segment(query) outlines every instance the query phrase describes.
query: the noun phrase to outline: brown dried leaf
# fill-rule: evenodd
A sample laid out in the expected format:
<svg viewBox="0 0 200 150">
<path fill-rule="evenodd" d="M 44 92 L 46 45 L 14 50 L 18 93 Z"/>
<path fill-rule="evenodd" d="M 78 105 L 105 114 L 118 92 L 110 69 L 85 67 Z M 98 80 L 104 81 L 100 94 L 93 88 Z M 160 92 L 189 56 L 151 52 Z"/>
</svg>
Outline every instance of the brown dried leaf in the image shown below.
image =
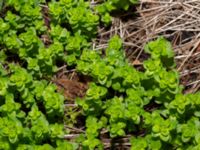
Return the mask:
<svg viewBox="0 0 200 150">
<path fill-rule="evenodd" d="M 86 92 L 88 88 L 87 84 L 86 84 L 79 82 L 66 79 L 57 79 L 53 81 L 57 86 L 59 92 L 62 92 L 66 99 L 69 100 L 75 100 L 75 98 L 80 97 L 84 97 Z"/>
</svg>

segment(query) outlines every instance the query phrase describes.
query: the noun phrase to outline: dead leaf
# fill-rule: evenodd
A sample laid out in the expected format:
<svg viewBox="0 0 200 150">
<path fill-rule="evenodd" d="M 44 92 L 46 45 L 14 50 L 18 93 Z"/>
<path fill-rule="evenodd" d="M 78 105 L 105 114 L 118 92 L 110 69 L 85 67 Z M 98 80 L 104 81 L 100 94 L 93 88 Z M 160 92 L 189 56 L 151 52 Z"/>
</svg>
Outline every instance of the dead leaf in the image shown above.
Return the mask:
<svg viewBox="0 0 200 150">
<path fill-rule="evenodd" d="M 53 81 L 57 86 L 59 92 L 62 92 L 66 99 L 69 100 L 75 100 L 75 98 L 80 97 L 84 97 L 86 92 L 88 88 L 87 84 L 82 83 L 77 81 L 66 79 L 57 79 Z"/>
</svg>

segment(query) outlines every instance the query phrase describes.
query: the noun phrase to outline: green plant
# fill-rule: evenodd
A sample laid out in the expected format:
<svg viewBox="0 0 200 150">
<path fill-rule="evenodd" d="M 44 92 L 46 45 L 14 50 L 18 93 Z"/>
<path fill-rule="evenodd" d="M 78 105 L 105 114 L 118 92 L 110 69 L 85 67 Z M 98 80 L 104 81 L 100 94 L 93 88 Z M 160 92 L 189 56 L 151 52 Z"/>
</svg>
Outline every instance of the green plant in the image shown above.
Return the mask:
<svg viewBox="0 0 200 150">
<path fill-rule="evenodd" d="M 175 68 L 174 55 L 171 44 L 163 37 L 157 39 L 146 44 L 144 50 L 151 56 L 143 62 L 144 71 L 139 71 L 131 65 L 125 56 L 121 39 L 117 36 L 112 37 L 109 42 L 107 47 L 104 51 L 98 50 L 92 50 L 91 40 L 95 37 L 100 20 L 107 26 L 111 21 L 111 14 L 116 11 L 127 10 L 139 1 L 133 0 L 108 0 L 100 2 L 94 7 L 90 5 L 90 1 L 78 0 L 62 0 L 58 1 L 54 0 L 49 1 L 41 0 L 4 0 L 0 5 L 0 9 L 3 13 L 0 19 L 0 101 L 0 149 L 9 150 L 47 150 L 75 150 L 81 148 L 87 150 L 100 149 L 104 149 L 104 144 L 101 138 L 105 136 L 111 139 L 123 137 L 131 135 L 130 141 L 132 150 L 141 150 L 146 149 L 161 150 L 175 149 L 180 150 L 184 149 L 193 150 L 198 150 L 200 147 L 200 130 L 199 126 L 200 108 L 200 93 L 192 94 L 183 94 L 183 88 L 179 82 L 179 75 Z M 68 67 L 76 69 L 77 73 L 91 77 L 91 81 L 84 97 L 75 99 L 76 105 L 66 111 L 64 116 L 64 96 L 57 91 L 57 87 L 49 80 L 58 69 L 58 64 L 63 64 L 66 63 Z M 82 117 L 85 130 L 78 138 L 70 141 L 64 140 L 65 135 L 71 132 L 64 129 L 64 123 L 69 126 L 72 127 L 79 123 L 76 117 Z M 48 17 L 44 12 L 48 11 Z M 63 124 L 63 117 L 65 121 Z"/>
<path fill-rule="evenodd" d="M 79 33 L 84 37 L 89 38 L 93 37 L 95 34 L 97 30 L 98 21 L 99 19 L 98 15 L 95 15 L 90 8 L 90 7 L 89 3 L 84 1 L 85 0 L 79 0 L 75 1 L 69 0 L 61 0 L 60 2 L 52 1 L 53 2 L 49 3 L 49 7 L 52 18 L 54 21 L 55 22 L 69 24 L 72 30 L 73 35 L 74 34 L 78 32 Z"/>
<path fill-rule="evenodd" d="M 100 132 L 100 130 L 106 129 L 111 138 L 127 136 L 126 134 L 134 132 L 145 132 L 145 136 L 134 136 L 131 141 L 132 145 L 131 149 L 168 149 L 188 147 L 192 147 L 196 148 L 198 144 L 199 134 L 197 117 L 199 116 L 198 108 L 199 100 L 199 93 L 193 94 L 183 95 L 182 92 L 183 87 L 179 85 L 179 76 L 175 68 L 175 64 L 173 59 L 174 55 L 170 43 L 162 37 L 147 44 L 144 50 L 152 56 L 144 62 L 144 72 L 138 71 L 131 66 L 125 58 L 122 49 L 122 43 L 118 37 L 114 36 L 110 41 L 106 50 L 105 56 L 101 56 L 100 52 L 84 50 L 77 64 L 77 69 L 79 72 L 92 77 L 94 83 L 91 83 L 84 99 L 78 99 L 77 104 L 82 107 L 83 113 L 86 117 L 94 116 L 99 118 L 104 117 L 108 121 L 99 129 L 97 124 L 93 123 L 98 130 L 93 130 L 96 139 Z M 155 105 L 152 110 L 145 109 L 151 106 L 151 103 Z M 91 148 L 88 143 L 88 149 L 93 149 L 93 147 Z M 89 128 L 86 124 L 86 129 Z M 197 139 L 195 141 L 191 139 Z"/>
<path fill-rule="evenodd" d="M 101 21 L 108 25 L 109 23 L 110 25 L 111 19 L 112 19 L 110 14 L 112 11 L 123 10 L 127 10 L 129 9 L 131 5 L 139 3 L 138 2 L 138 0 L 122 0 L 124 1 L 116 0 L 106 0 L 101 4 L 96 6 L 96 9 L 98 13 L 99 13 L 101 17 Z"/>
<path fill-rule="evenodd" d="M 1 142 L 5 142 L 1 146 L 1 148 L 6 149 L 13 149 L 19 146 L 19 150 L 23 144 L 38 145 L 43 145 L 48 138 L 54 146 L 59 138 L 61 141 L 64 137 L 63 124 L 59 124 L 54 121 L 58 120 L 55 118 L 62 118 L 64 110 L 64 97 L 58 93 L 55 92 L 55 86 L 44 81 L 38 81 L 33 79 L 32 75 L 23 68 L 19 66 L 11 64 L 8 70 L 12 73 L 9 76 L 6 70 L 2 68 L 1 81 L 1 100 L 2 98 L 0 109 L 1 118 L 0 119 L 1 124 L 0 126 L 1 130 L 0 135 Z M 42 106 L 46 109 L 41 109 Z"/>
</svg>

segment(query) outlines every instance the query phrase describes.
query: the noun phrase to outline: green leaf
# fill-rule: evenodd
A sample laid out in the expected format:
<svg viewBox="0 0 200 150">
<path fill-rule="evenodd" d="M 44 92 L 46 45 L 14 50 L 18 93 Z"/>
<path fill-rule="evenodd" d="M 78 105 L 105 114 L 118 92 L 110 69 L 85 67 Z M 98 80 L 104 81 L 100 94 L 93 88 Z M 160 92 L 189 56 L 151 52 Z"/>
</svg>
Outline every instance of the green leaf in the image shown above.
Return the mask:
<svg viewBox="0 0 200 150">
<path fill-rule="evenodd" d="M 7 93 L 8 86 L 9 84 L 9 80 L 7 78 L 1 77 L 0 78 L 0 94 L 1 96 L 5 96 Z"/>
<path fill-rule="evenodd" d="M 13 65 L 15 64 L 10 64 L 10 68 L 13 72 L 13 73 L 10 78 L 10 85 L 15 86 L 17 87 L 19 91 L 21 91 L 25 88 L 26 84 L 28 84 L 32 81 L 32 77 L 25 69 L 18 66 Z"/>
<path fill-rule="evenodd" d="M 166 39 L 162 37 L 158 38 L 157 40 L 150 42 L 146 45 L 144 49 L 145 49 L 145 52 L 147 52 L 151 54 L 154 59 L 158 58 L 162 56 L 168 57 L 169 58 L 174 56 L 174 55 L 171 44 Z"/>
<path fill-rule="evenodd" d="M 38 59 L 31 58 L 27 58 L 28 65 L 28 69 L 38 71 L 40 70 L 40 68 L 38 64 Z"/>
<path fill-rule="evenodd" d="M 71 54 L 69 55 L 68 55 L 64 57 L 64 61 L 70 66 L 72 66 L 76 64 L 77 59 L 75 54 Z"/>
<path fill-rule="evenodd" d="M 60 138 L 61 140 L 64 136 L 64 130 L 63 132 L 64 128 L 64 126 L 65 125 L 56 123 L 54 124 L 50 124 L 50 135 L 52 139 Z"/>
<path fill-rule="evenodd" d="M 138 138 L 133 137 L 131 140 L 131 150 L 145 150 L 147 147 L 148 146 L 146 140 L 145 139 L 140 137 Z"/>
<path fill-rule="evenodd" d="M 97 86 L 95 83 L 91 83 L 89 87 L 89 88 L 86 93 L 87 99 L 91 100 L 100 99 L 106 96 L 107 92 L 108 92 L 106 88 L 101 86 Z"/>
<path fill-rule="evenodd" d="M 63 115 L 64 111 L 64 96 L 60 94 L 55 92 L 56 86 L 52 84 L 51 86 L 51 84 L 47 86 L 44 90 L 42 94 L 42 96 L 43 100 L 46 111 L 47 114 L 51 116 L 62 115 Z"/>
<path fill-rule="evenodd" d="M 56 141 L 57 146 L 56 150 L 66 150 L 64 149 L 69 150 L 77 150 L 79 146 L 77 143 L 73 143 L 68 141 L 57 140 L 59 141 Z"/>
</svg>

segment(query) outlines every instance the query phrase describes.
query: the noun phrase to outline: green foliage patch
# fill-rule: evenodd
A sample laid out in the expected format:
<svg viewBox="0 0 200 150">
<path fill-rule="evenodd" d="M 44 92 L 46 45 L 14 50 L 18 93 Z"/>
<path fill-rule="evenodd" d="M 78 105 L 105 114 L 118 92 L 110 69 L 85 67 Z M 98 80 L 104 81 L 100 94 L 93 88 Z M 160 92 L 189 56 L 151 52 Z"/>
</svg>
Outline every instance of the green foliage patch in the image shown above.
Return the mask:
<svg viewBox="0 0 200 150">
<path fill-rule="evenodd" d="M 139 71 L 131 65 L 125 56 L 121 39 L 117 35 L 111 38 L 106 49 L 101 51 L 92 50 L 91 41 L 96 35 L 98 27 L 100 22 L 107 26 L 111 23 L 111 13 L 122 10 L 127 10 L 139 1 L 133 0 L 106 0 L 91 6 L 90 1 L 78 0 L 53 0 L 49 1 L 41 0 L 3 0 L 0 4 L 0 10 L 3 14 L 0 19 L 0 135 L 0 149 L 7 150 L 47 150 L 74 150 L 80 148 L 87 150 L 100 149 L 104 149 L 104 143 L 102 143 L 102 133 L 112 139 L 128 135 L 132 136 L 130 140 L 131 146 L 131 150 L 142 150 L 146 149 L 153 150 L 165 149 L 190 150 L 196 150 L 200 149 L 200 123 L 199 119 L 200 115 L 200 93 L 192 94 L 183 94 L 183 88 L 179 82 L 179 77 L 174 60 L 174 53 L 170 43 L 162 37 L 148 43 L 143 50 L 151 56 L 143 62 L 143 71 Z M 64 96 L 57 91 L 56 85 L 45 79 L 50 79 L 58 69 L 58 63 L 65 63 L 72 68 L 76 69 L 78 73 L 92 78 L 91 82 L 84 98 L 77 98 L 76 102 L 79 112 L 74 112 L 67 108 L 67 112 L 70 112 L 71 119 L 64 121 Z M 75 118 L 79 115 L 85 118 L 85 132 L 73 141 L 64 140 L 64 135 L 71 133 L 64 129 L 64 124 L 74 127 L 77 122 Z M 46 37 L 49 42 L 47 45 L 42 38 Z M 45 16 L 45 10 L 48 11 L 48 16 Z M 45 17 L 49 17 L 47 21 Z"/>
<path fill-rule="evenodd" d="M 111 138 L 122 137 L 131 134 L 134 136 L 130 140 L 132 150 L 155 149 L 199 149 L 199 115 L 198 110 L 200 97 L 200 93 L 183 95 L 183 87 L 179 85 L 179 76 L 176 70 L 174 60 L 174 54 L 171 45 L 168 41 L 161 37 L 154 41 L 148 43 L 145 47 L 145 51 L 151 55 L 149 59 L 144 61 L 144 71 L 138 71 L 129 64 L 125 57 L 124 52 L 122 49 L 122 42 L 116 35 L 110 40 L 105 56 L 100 57 L 102 55 L 95 51 L 84 51 L 80 59 L 77 64 L 77 70 L 80 72 L 93 77 L 93 83 L 91 83 L 84 99 L 79 99 L 76 101 L 78 105 L 82 107 L 83 113 L 87 118 L 86 121 L 86 138 L 82 145 L 91 150 L 96 148 L 103 149 L 101 145 L 99 137 L 101 130 L 106 130 L 110 137 Z M 94 145 L 94 140 L 96 141 Z"/>
</svg>

